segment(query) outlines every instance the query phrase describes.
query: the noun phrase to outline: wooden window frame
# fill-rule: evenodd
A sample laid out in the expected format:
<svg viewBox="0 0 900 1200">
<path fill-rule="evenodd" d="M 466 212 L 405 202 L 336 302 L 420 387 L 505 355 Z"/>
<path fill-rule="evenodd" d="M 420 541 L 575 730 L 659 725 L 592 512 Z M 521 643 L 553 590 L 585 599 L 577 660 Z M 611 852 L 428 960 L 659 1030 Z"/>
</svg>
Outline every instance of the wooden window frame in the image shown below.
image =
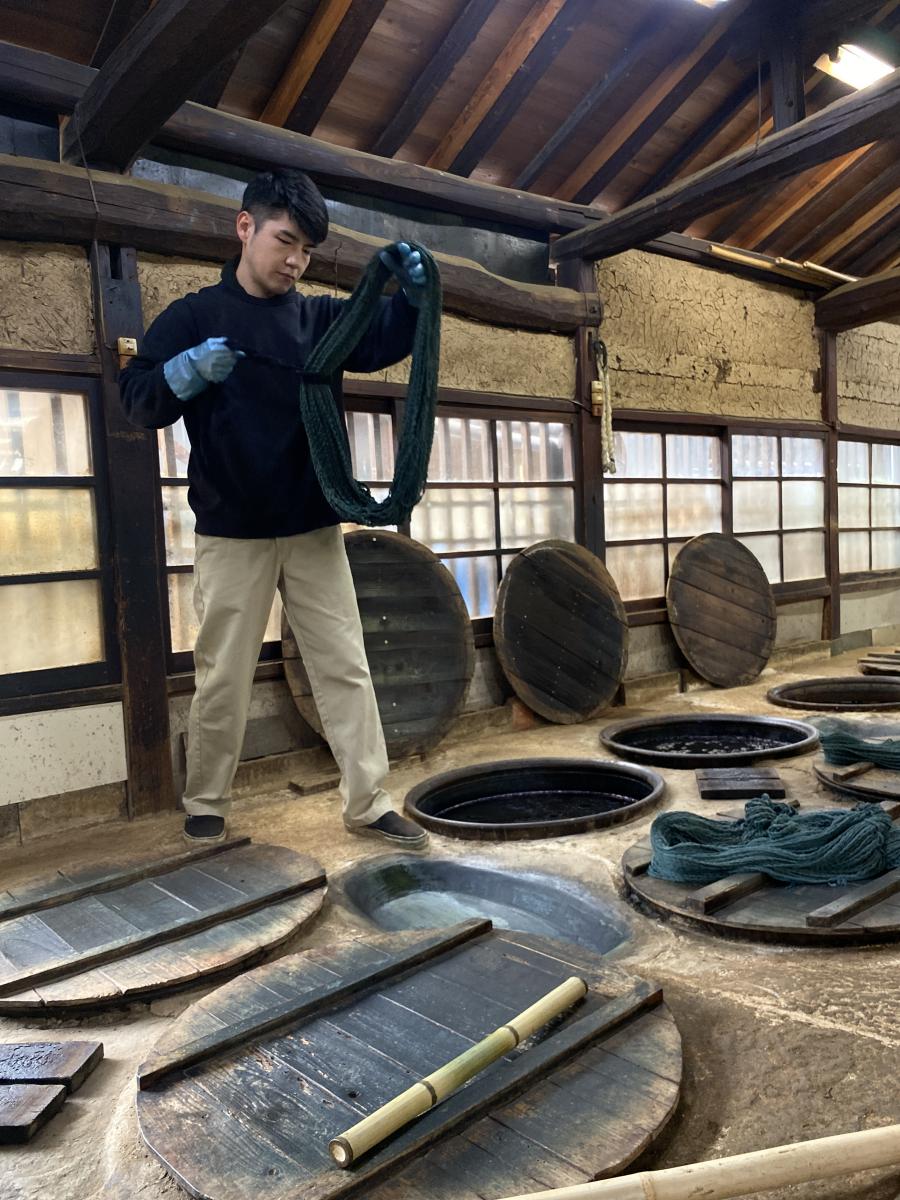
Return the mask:
<svg viewBox="0 0 900 1200">
<path fill-rule="evenodd" d="M 867 483 L 850 483 L 839 481 L 836 469 L 835 480 L 836 499 L 839 504 L 839 489 L 846 487 L 865 489 L 868 494 L 868 525 L 843 529 L 837 516 L 838 542 L 838 575 L 842 591 L 870 590 L 896 583 L 900 584 L 900 566 L 887 568 L 870 568 L 860 571 L 846 572 L 840 571 L 840 555 L 839 542 L 841 533 L 864 533 L 868 534 L 869 562 L 872 563 L 872 532 L 900 532 L 900 526 L 872 526 L 872 489 L 878 487 L 900 489 L 900 483 L 892 484 L 874 483 L 872 476 L 872 454 L 874 445 L 888 445 L 900 447 L 900 433 L 890 437 L 887 431 L 855 430 L 851 427 L 840 427 L 837 432 L 838 448 L 841 442 L 857 442 L 867 445 L 869 476 Z"/>
</svg>

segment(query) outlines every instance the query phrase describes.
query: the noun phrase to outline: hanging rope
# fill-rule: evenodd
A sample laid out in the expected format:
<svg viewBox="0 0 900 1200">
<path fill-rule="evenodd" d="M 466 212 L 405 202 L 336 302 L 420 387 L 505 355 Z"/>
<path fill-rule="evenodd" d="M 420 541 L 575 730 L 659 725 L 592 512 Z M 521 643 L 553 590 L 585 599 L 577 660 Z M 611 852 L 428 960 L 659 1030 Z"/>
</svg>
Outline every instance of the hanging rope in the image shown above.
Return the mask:
<svg viewBox="0 0 900 1200">
<path fill-rule="evenodd" d="M 407 243 L 420 252 L 426 276 L 414 340 L 404 416 L 396 453 L 394 475 L 387 498 L 377 501 L 367 486 L 354 478 L 345 426 L 333 400 L 329 382 L 357 345 L 379 311 L 377 301 L 391 273 L 375 254 L 339 317 L 327 331 L 308 358 L 300 381 L 300 406 L 316 474 L 327 501 L 342 520 L 372 526 L 404 523 L 424 492 L 434 431 L 440 347 L 441 285 L 437 262 L 423 246 Z M 396 243 L 385 248 L 396 251 Z"/>
<path fill-rule="evenodd" d="M 652 861 L 648 872 L 655 877 L 704 885 L 733 874 L 761 872 L 785 883 L 812 884 L 844 884 L 873 878 L 900 866 L 900 832 L 880 805 L 864 804 L 848 809 L 796 813 L 789 805 L 773 802 L 767 795 L 746 803 L 744 818 L 736 821 L 717 820 L 686 812 L 665 813 L 655 819 L 651 828 Z"/>
</svg>

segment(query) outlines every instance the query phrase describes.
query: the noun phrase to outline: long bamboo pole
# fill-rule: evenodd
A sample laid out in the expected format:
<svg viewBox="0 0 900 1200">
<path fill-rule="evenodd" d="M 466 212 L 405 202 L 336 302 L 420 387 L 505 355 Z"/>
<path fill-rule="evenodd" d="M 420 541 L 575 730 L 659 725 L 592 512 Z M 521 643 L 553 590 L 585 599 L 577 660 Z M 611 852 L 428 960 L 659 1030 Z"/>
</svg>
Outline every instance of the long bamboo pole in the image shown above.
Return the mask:
<svg viewBox="0 0 900 1200">
<path fill-rule="evenodd" d="M 346 1170 L 364 1153 L 443 1100 L 463 1084 L 585 996 L 588 990 L 586 982 L 578 977 L 571 977 L 525 1010 L 463 1053 L 414 1084 L 408 1089 L 329 1142 L 329 1151 L 337 1164 Z"/>
<path fill-rule="evenodd" d="M 705 1162 L 505 1198 L 503 1200 L 649 1200 L 720 1200 L 753 1194 L 773 1188 L 850 1174 L 857 1171 L 900 1164 L 900 1124 L 865 1131 L 822 1138 Z"/>
</svg>

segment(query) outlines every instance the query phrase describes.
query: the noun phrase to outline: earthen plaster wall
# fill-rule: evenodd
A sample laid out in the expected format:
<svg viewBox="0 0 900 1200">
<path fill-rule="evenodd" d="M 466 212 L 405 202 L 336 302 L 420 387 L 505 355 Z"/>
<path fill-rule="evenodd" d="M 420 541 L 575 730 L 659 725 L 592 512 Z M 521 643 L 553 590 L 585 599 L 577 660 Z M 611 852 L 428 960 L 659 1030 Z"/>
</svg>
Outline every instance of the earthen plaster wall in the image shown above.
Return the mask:
<svg viewBox="0 0 900 1200">
<path fill-rule="evenodd" d="M 900 430 L 900 327 L 883 321 L 838 334 L 837 340 L 838 417 L 844 423 L 895 431 Z"/>
<path fill-rule="evenodd" d="M 565 336 L 495 327 L 447 314 L 443 318 L 440 378 L 441 387 L 516 395 L 570 398 L 574 396 L 575 380 L 574 341 Z M 139 262 L 139 277 L 142 291 L 144 320 L 147 325 L 173 300 L 191 291 L 218 282 L 220 271 L 219 265 L 142 255 Z M 365 377 L 390 382 L 406 382 L 410 365 L 407 361 L 386 370 Z M 304 280 L 300 290 L 306 295 L 349 294 Z"/>
<path fill-rule="evenodd" d="M 767 419 L 820 420 L 821 398 L 814 390 L 819 359 L 812 304 L 790 291 L 643 251 L 630 251 L 596 263 L 597 289 L 606 309 L 601 333 L 608 347 L 615 407 L 656 411 L 696 413 Z"/>
<path fill-rule="evenodd" d="M 94 351 L 90 272 L 85 252 L 82 248 L 52 244 L 21 243 L 2 241 L 0 245 L 0 346 L 11 349 L 87 355 Z"/>
</svg>

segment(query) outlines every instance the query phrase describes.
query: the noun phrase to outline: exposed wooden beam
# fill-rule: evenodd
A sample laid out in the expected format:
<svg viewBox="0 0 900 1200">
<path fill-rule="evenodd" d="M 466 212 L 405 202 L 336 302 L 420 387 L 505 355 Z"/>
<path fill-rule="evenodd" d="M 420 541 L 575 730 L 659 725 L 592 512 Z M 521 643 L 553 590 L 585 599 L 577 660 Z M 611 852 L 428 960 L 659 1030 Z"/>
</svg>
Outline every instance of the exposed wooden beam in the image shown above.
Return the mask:
<svg viewBox="0 0 900 1200">
<path fill-rule="evenodd" d="M 663 14 L 662 9 L 658 6 L 642 24 L 616 58 L 610 69 L 589 91 L 578 103 L 560 127 L 518 175 L 513 185 L 517 188 L 527 188 L 531 186 L 559 150 L 569 139 L 579 125 L 644 63 L 647 51 L 660 36 L 660 25 Z"/>
<path fill-rule="evenodd" d="M 699 172 L 611 216 L 595 228 L 564 236 L 553 247 L 554 258 L 601 257 L 635 246 L 749 194 L 874 141 L 896 129 L 900 105 L 900 69 L 880 81 L 767 138 L 759 147 L 745 148 Z"/>
<path fill-rule="evenodd" d="M 521 65 L 498 96 L 449 165 L 449 171 L 462 175 L 469 175 L 496 141 L 565 45 L 593 7 L 595 0 L 566 0 L 565 4 L 526 56 Z"/>
<path fill-rule="evenodd" d="M 235 51 L 213 69 L 209 74 L 191 94 L 190 99 L 196 103 L 212 108 L 216 108 L 220 101 L 243 53 L 243 46 Z"/>
<path fill-rule="evenodd" d="M 404 144 L 439 91 L 474 40 L 485 21 L 495 7 L 495 0 L 467 0 L 441 42 L 438 49 L 414 83 L 397 111 L 371 148 L 372 153 L 390 158 Z"/>
<path fill-rule="evenodd" d="M 282 125 L 297 132 L 312 134 L 344 79 L 384 7 L 386 0 L 351 0 L 349 7 L 299 89 L 294 96 L 288 113 Z M 343 6 L 343 0 L 333 0 L 336 7 Z M 327 7 L 332 8 L 332 0 L 327 0 Z M 285 93 L 284 101 L 290 98 L 290 93 Z M 298 78 L 302 78 L 305 72 L 298 72 Z"/>
<path fill-rule="evenodd" d="M 900 315 L 900 270 L 895 269 L 841 286 L 817 301 L 815 309 L 816 322 L 821 328 L 833 331 L 845 330 L 876 321 L 887 320 Z"/>
<path fill-rule="evenodd" d="M 853 258 L 854 266 L 859 265 L 859 274 L 867 276 L 877 274 L 889 269 L 893 266 L 897 249 L 900 244 L 900 212 L 892 218 L 883 218 L 884 223 L 878 222 L 876 226 L 877 237 L 867 250 L 861 252 Z"/>
<path fill-rule="evenodd" d="M 132 246 L 139 250 L 218 261 L 232 257 L 240 249 L 234 228 L 238 202 L 192 189 L 169 186 L 100 171 L 87 172 L 77 167 L 12 156 L 0 156 L 0 238 L 61 241 L 84 245 L 96 240 Z M 445 307 L 470 318 L 514 327 L 569 332 L 582 325 L 600 323 L 601 309 L 598 298 L 571 289 L 525 283 L 497 276 L 471 261 L 438 253 Z M 333 226 L 327 240 L 313 251 L 308 278 L 352 288 L 383 240 Z"/>
<path fill-rule="evenodd" d="M 851 223 L 818 249 L 817 259 L 826 264 L 859 236 L 867 231 L 874 223 L 895 210 L 900 198 L 900 186 L 892 190 L 878 202 L 874 204 L 861 216 Z"/>
<path fill-rule="evenodd" d="M 681 78 L 663 95 L 655 107 L 634 131 L 613 153 L 577 194 L 574 198 L 580 202 L 586 202 L 584 197 L 597 198 L 635 158 L 652 138 L 709 77 L 727 55 L 727 36 L 718 38 Z"/>
<path fill-rule="evenodd" d="M 565 0 L 536 0 L 513 37 L 498 57 L 447 133 L 428 159 L 427 167 L 446 171 L 483 120 L 540 39 L 564 6 Z"/>
<path fill-rule="evenodd" d="M 98 69 L 102 67 L 112 52 L 151 7 L 152 0 L 110 0 L 107 16 L 89 65 Z"/>
<path fill-rule="evenodd" d="M 773 128 L 777 131 L 792 125 L 806 116 L 804 84 L 804 61 L 799 9 L 797 5 L 784 4 L 783 0 L 764 0 L 763 6 L 759 9 L 762 35 L 766 57 L 770 67 Z"/>
<path fill-rule="evenodd" d="M 833 257 L 830 265 L 858 276 L 873 274 L 884 264 L 895 241 L 897 231 L 900 226 L 900 207 L 898 201 L 900 189 L 896 189 L 893 195 L 893 205 L 880 207 L 871 223 L 855 237 L 853 241 Z M 848 272 L 848 264 L 852 264 L 853 270 Z"/>
<path fill-rule="evenodd" d="M 692 132 L 682 145 L 630 199 L 632 203 L 662 189 L 678 175 L 679 171 L 693 159 L 733 120 L 736 115 L 756 94 L 760 83 L 764 84 L 768 78 L 768 64 L 764 64 L 762 78 L 757 70 L 747 77 L 705 121 Z"/>
<path fill-rule="evenodd" d="M 85 161 L 125 169 L 165 122 L 220 62 L 242 46 L 281 5 L 279 0 L 202 0 L 160 0 L 114 50 L 77 104 L 63 134 L 63 155 L 66 161 Z"/>
<path fill-rule="evenodd" d="M 265 170 L 280 166 L 306 170 L 324 188 L 350 189 L 364 195 L 381 197 L 467 217 L 545 233 L 578 230 L 606 215 L 601 210 L 451 175 L 406 162 L 398 162 L 338 146 L 187 102 L 159 131 L 154 143 L 178 151 L 253 170 Z M 37 51 L 0 41 L 0 98 L 56 113 L 70 113 L 97 73 L 90 68 Z"/>
<path fill-rule="evenodd" d="M 733 0 L 711 25 L 705 35 L 691 51 L 669 67 L 660 75 L 620 121 L 602 137 L 598 144 L 557 190 L 557 194 L 566 199 L 575 199 L 608 160 L 651 114 L 663 98 L 728 31 L 738 16 L 749 7 L 753 0 Z"/>
<path fill-rule="evenodd" d="M 353 0 L 321 0 L 315 12 L 303 32 L 282 75 L 272 93 L 260 117 L 263 122 L 283 127 L 297 99 L 302 93 L 350 7 Z"/>
</svg>

